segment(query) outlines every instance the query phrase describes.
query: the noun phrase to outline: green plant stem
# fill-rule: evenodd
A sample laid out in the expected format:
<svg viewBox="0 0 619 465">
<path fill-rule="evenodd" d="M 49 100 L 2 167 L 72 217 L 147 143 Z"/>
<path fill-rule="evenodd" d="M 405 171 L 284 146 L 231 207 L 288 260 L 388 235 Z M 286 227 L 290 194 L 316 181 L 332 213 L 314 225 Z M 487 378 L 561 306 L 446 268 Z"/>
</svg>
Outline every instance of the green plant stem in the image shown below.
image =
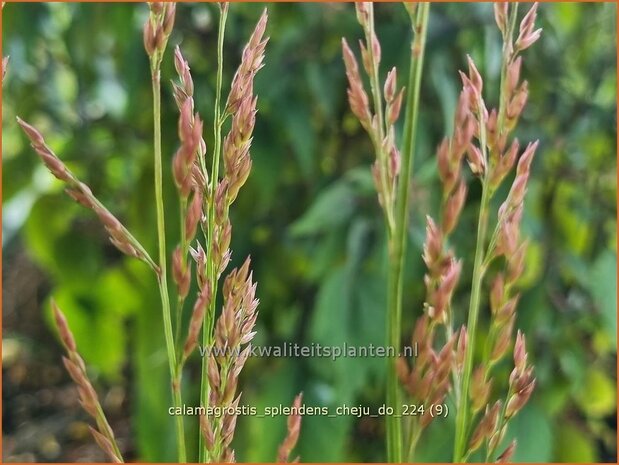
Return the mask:
<svg viewBox="0 0 619 465">
<path fill-rule="evenodd" d="M 161 119 L 160 70 L 158 66 L 153 68 L 152 73 L 153 106 L 154 114 L 154 148 L 155 194 L 157 217 L 157 227 L 159 258 L 159 266 L 158 283 L 162 305 L 165 340 L 169 364 L 172 388 L 173 403 L 176 408 L 181 406 L 180 386 L 177 382 L 176 369 L 176 360 L 174 340 L 171 317 L 171 311 L 167 283 L 166 251 L 165 238 L 165 226 L 162 179 Z M 179 462 L 186 462 L 186 456 L 183 417 L 179 415 L 177 419 L 177 426 L 176 431 Z"/>
<path fill-rule="evenodd" d="M 120 460 L 124 462 L 124 459 L 122 455 L 115 439 L 113 431 L 102 409 L 101 405 L 97 401 L 96 408 L 96 419 L 97 425 L 99 429 L 107 438 L 109 440 L 115 454 Z"/>
<path fill-rule="evenodd" d="M 482 195 L 477 230 L 477 235 L 470 302 L 467 326 L 468 342 L 466 349 L 464 366 L 460 392 L 460 403 L 457 408 L 456 425 L 456 439 L 454 445 L 454 462 L 460 462 L 464 460 L 467 439 L 469 399 L 469 390 L 472 372 L 477 325 L 481 296 L 481 286 L 485 272 L 484 259 L 484 253 L 487 231 L 489 212 L 489 205 L 491 194 L 489 186 L 489 170 L 486 168 L 482 183 Z M 480 123 L 480 143 L 483 157 L 487 166 L 486 134 L 485 123 Z M 479 106 L 484 105 L 480 98 Z"/>
<path fill-rule="evenodd" d="M 185 236 L 186 232 L 185 223 L 185 217 L 187 213 L 187 199 L 182 197 L 179 201 L 180 236 L 181 258 L 183 267 L 187 266 L 187 242 Z M 176 305 L 175 326 L 175 333 L 174 337 L 176 349 L 180 352 L 180 339 L 182 319 L 182 311 L 184 303 L 184 298 L 181 297 L 179 292 Z M 178 370 L 181 370 L 179 366 Z"/>
<path fill-rule="evenodd" d="M 421 431 L 418 429 L 418 425 L 412 425 L 413 431 L 412 429 L 409 445 L 407 457 L 407 463 L 412 463 L 414 460 L 416 448 L 419 439 L 421 435 Z"/>
<path fill-rule="evenodd" d="M 429 3 L 423 3 L 420 7 L 418 22 L 414 24 L 415 34 L 411 57 L 413 61 L 410 66 L 409 83 L 405 115 L 402 169 L 397 186 L 395 233 L 390 242 L 389 252 L 387 336 L 389 346 L 395 348 L 400 346 L 403 282 L 403 273 L 406 251 L 409 214 L 409 193 L 413 167 L 417 125 L 419 113 L 419 99 L 429 11 Z M 397 357 L 390 357 L 387 375 L 387 405 L 393 409 L 394 414 L 387 418 L 387 446 L 388 462 L 402 463 L 402 419 L 400 414 L 399 388 L 396 367 Z"/>
<path fill-rule="evenodd" d="M 139 259 L 143 261 L 157 274 L 159 273 L 159 267 L 150 256 L 146 250 L 142 245 L 129 231 L 123 224 L 122 226 L 130 244 L 144 257 Z M 80 190 L 82 189 L 83 184 L 70 170 L 66 169 L 66 173 L 70 180 L 66 182 L 68 186 Z M 89 201 L 96 207 L 92 209 L 103 211 L 108 210 L 94 195 L 90 194 Z"/>
<path fill-rule="evenodd" d="M 510 398 L 513 394 L 512 386 L 510 386 L 507 393 L 501 409 L 498 422 L 498 426 L 496 430 L 500 432 L 505 426 L 506 422 L 505 416 L 508 402 Z M 485 458 L 486 463 L 491 463 L 495 461 L 490 459 L 494 454 L 496 452 L 496 448 L 501 444 L 497 443 L 494 448 L 487 447 L 486 456 L 486 460 Z"/>
<path fill-rule="evenodd" d="M 456 439 L 454 453 L 454 462 L 461 462 L 466 444 L 466 438 L 468 411 L 468 397 L 472 371 L 476 332 L 480 303 L 481 285 L 484 273 L 483 262 L 484 251 L 483 251 L 487 227 L 488 213 L 488 190 L 484 184 L 483 190 L 477 232 L 477 239 L 472 281 L 472 289 L 469 308 L 469 313 L 467 325 L 468 338 L 462 382 L 460 392 L 460 404 L 458 408 L 456 422 Z"/>
<path fill-rule="evenodd" d="M 223 113 L 221 107 L 221 99 L 223 75 L 223 47 L 227 14 L 227 8 L 222 8 L 219 20 L 217 53 L 218 57 L 214 122 L 214 148 L 211 173 L 210 197 L 208 218 L 207 235 L 208 246 L 207 251 L 207 275 L 210 281 L 211 289 L 211 300 L 204 321 L 202 339 L 203 347 L 209 347 L 212 343 L 212 334 L 215 318 L 215 310 L 217 298 L 217 278 L 218 270 L 215 269 L 213 255 L 213 240 L 215 225 L 215 208 L 214 201 L 219 175 L 219 163 L 221 158 Z M 201 406 L 209 406 L 210 387 L 208 379 L 208 360 L 206 356 L 202 359 L 200 402 Z M 199 461 L 204 464 L 207 460 L 208 454 L 203 436 L 200 432 L 199 437 Z"/>
</svg>

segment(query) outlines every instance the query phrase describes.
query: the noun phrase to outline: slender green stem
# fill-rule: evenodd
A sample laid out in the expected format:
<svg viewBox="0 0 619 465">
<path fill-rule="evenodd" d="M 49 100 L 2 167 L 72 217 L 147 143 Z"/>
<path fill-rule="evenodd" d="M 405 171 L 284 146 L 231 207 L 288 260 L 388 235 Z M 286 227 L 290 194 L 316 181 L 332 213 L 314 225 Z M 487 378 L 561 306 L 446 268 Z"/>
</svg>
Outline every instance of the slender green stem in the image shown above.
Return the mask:
<svg viewBox="0 0 619 465">
<path fill-rule="evenodd" d="M 107 438 L 110 442 L 112 446 L 113 450 L 115 454 L 120 460 L 124 462 L 124 459 L 121 453 L 117 443 L 115 439 L 113 431 L 106 417 L 100 404 L 97 402 L 96 407 L 95 405 L 97 416 L 96 414 L 96 419 L 97 425 L 99 429 Z"/>
<path fill-rule="evenodd" d="M 482 183 L 482 195 L 477 230 L 477 235 L 470 302 L 467 326 L 468 340 L 465 356 L 465 361 L 461 385 L 461 395 L 456 418 L 456 440 L 454 446 L 454 462 L 461 462 L 464 458 L 467 438 L 469 399 L 469 390 L 473 366 L 474 350 L 481 296 L 481 286 L 485 272 L 484 261 L 484 256 L 489 213 L 489 203 L 491 195 L 489 184 L 489 170 L 486 169 Z M 485 123 L 480 123 L 480 143 L 483 159 L 487 161 L 487 141 Z M 479 103 L 480 109 L 484 102 L 480 99 Z"/>
<path fill-rule="evenodd" d="M 224 116 L 221 106 L 221 99 L 223 75 L 223 48 L 227 14 L 227 8 L 222 8 L 219 21 L 217 55 L 218 59 L 216 86 L 216 93 L 214 113 L 214 148 L 211 172 L 207 234 L 208 245 L 207 250 L 207 275 L 210 281 L 212 296 L 203 325 L 202 343 L 205 348 L 212 344 L 212 334 L 215 318 L 215 313 L 217 290 L 217 276 L 218 272 L 215 268 L 213 253 L 213 241 L 215 225 L 215 208 L 214 201 L 219 175 L 219 164 L 221 156 L 222 142 L 222 127 Z M 201 376 L 201 391 L 200 402 L 202 406 L 208 406 L 210 393 L 210 388 L 208 378 L 208 358 L 203 356 Z M 199 461 L 204 464 L 209 456 L 203 436 L 199 434 Z"/>
<path fill-rule="evenodd" d="M 123 226 L 130 244 L 140 253 L 143 258 L 143 261 L 150 266 L 151 269 L 157 274 L 158 274 L 160 270 L 158 266 L 146 251 L 139 241 L 130 233 L 124 225 Z M 106 207 L 99 201 L 93 197 L 90 200 L 103 210 Z"/>
<path fill-rule="evenodd" d="M 173 402 L 175 407 L 181 407 L 180 387 L 176 382 L 176 360 L 174 340 L 171 317 L 171 311 L 167 283 L 166 251 L 165 238 L 165 226 L 162 179 L 161 118 L 160 71 L 158 66 L 153 68 L 152 73 L 153 106 L 154 114 L 154 134 L 155 194 L 157 217 L 157 227 L 159 258 L 159 268 L 158 283 L 162 305 L 165 339 L 172 383 Z M 177 426 L 176 430 L 179 462 L 186 462 L 186 456 L 183 419 L 181 415 L 177 417 Z"/>
<path fill-rule="evenodd" d="M 501 430 L 505 427 L 506 421 L 505 417 L 507 406 L 509 400 L 513 394 L 513 390 L 511 385 L 510 385 L 501 409 L 499 417 L 498 426 L 496 430 L 500 435 Z M 495 461 L 490 459 L 495 453 L 497 448 L 501 443 L 497 443 L 493 448 L 487 447 L 486 456 L 486 463 L 491 463 Z"/>
<path fill-rule="evenodd" d="M 177 425 L 178 457 L 179 463 L 186 463 L 186 449 L 184 427 L 184 420 L 182 415 L 175 415 Z M 172 390 L 173 398 L 173 403 L 176 408 L 182 407 L 181 382 L 181 373 L 180 368 L 175 381 L 173 384 Z"/>
<path fill-rule="evenodd" d="M 389 252 L 387 336 L 389 346 L 395 348 L 400 346 L 403 282 L 403 271 L 406 252 L 409 211 L 409 193 L 413 167 L 421 81 L 429 11 L 429 3 L 423 3 L 420 8 L 417 24 L 412 25 L 415 29 L 415 38 L 413 42 L 406 109 L 404 132 L 402 169 L 397 186 L 395 233 L 390 242 Z M 402 463 L 402 424 L 400 398 L 396 366 L 397 357 L 390 357 L 387 375 L 387 405 L 393 409 L 394 415 L 387 417 L 387 442 L 388 462 Z"/>
<path fill-rule="evenodd" d="M 187 213 L 187 198 L 180 198 L 179 203 L 180 236 L 180 243 L 181 257 L 183 268 L 187 265 L 187 251 L 188 245 L 185 236 L 185 217 Z M 184 301 L 179 292 L 176 305 L 175 326 L 175 332 L 174 339 L 177 350 L 180 351 L 180 339 L 182 319 L 182 312 Z"/>
<path fill-rule="evenodd" d="M 178 355 L 180 355 L 181 351 L 180 344 L 181 329 L 182 319 L 182 309 L 184 301 L 178 296 L 176 304 L 175 322 L 174 335 L 175 347 Z M 180 362 L 180 359 L 177 359 L 177 362 Z"/>
<path fill-rule="evenodd" d="M 480 303 L 481 285 L 484 272 L 483 265 L 484 245 L 486 233 L 488 216 L 488 190 L 484 185 L 482 196 L 477 232 L 477 239 L 472 281 L 472 289 L 469 308 L 469 313 L 467 326 L 468 336 L 468 341 L 461 387 L 460 403 L 457 414 L 456 423 L 456 438 L 454 454 L 454 461 L 458 462 L 462 460 L 466 443 L 466 437 L 468 410 L 468 398 L 472 369 L 477 325 Z"/>
<path fill-rule="evenodd" d="M 413 420 L 411 423 L 411 433 L 408 450 L 407 457 L 407 463 L 412 463 L 414 460 L 415 452 L 417 444 L 421 435 L 421 432 L 417 424 L 417 420 L 413 416 Z"/>
</svg>

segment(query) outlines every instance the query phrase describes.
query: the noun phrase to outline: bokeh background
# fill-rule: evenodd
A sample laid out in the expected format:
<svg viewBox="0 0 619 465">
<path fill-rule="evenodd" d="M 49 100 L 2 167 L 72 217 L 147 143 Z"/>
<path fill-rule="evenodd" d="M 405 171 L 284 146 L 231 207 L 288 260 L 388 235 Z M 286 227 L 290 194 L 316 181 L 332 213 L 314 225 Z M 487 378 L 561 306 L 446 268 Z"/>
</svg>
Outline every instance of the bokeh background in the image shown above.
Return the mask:
<svg viewBox="0 0 619 465">
<path fill-rule="evenodd" d="M 3 55 L 11 55 L 2 102 L 3 398 L 3 461 L 42 461 L 105 460 L 88 435 L 86 416 L 77 405 L 76 392 L 60 364 L 61 349 L 50 321 L 49 301 L 52 294 L 67 315 L 128 458 L 145 461 L 174 460 L 173 422 L 166 414 L 169 399 L 166 360 L 156 284 L 146 266 L 121 256 L 108 242 L 95 217 L 68 199 L 31 150 L 15 123 L 16 114 L 37 125 L 60 156 L 151 251 L 156 247 L 152 176 L 150 80 L 140 32 L 148 8 L 143 4 L 8 4 L 3 8 Z M 551 3 L 540 6 L 541 40 L 525 53 L 523 76 L 530 82 L 530 99 L 516 134 L 521 141 L 541 139 L 526 202 L 523 230 L 531 240 L 517 325 L 526 332 L 539 384 L 528 406 L 515 419 L 508 435 L 520 439 L 515 461 L 616 462 L 616 4 Z M 234 264 L 252 254 L 260 301 L 257 343 L 383 344 L 384 338 L 384 235 L 369 169 L 373 156 L 369 140 L 348 110 L 340 45 L 342 35 L 353 42 L 362 35 L 351 4 L 299 4 L 271 4 L 266 65 L 257 78 L 259 113 L 253 146 L 253 170 L 232 211 Z M 449 130 L 466 53 L 472 55 L 483 73 L 489 102 L 496 104 L 500 61 L 500 40 L 490 4 L 448 4 L 432 4 L 422 96 L 404 310 L 405 339 L 421 310 L 424 295 L 422 251 L 424 215 L 437 213 L 438 185 L 434 148 Z M 386 364 L 383 359 L 284 359 L 250 358 L 242 375 L 243 402 L 258 406 L 290 404 L 295 393 L 303 389 L 308 405 L 382 405 Z M 304 461 L 384 461 L 382 419 L 305 417 L 298 451 Z M 193 70 L 197 108 L 210 128 L 215 74 L 216 6 L 204 4 L 179 4 L 171 45 L 181 44 Z M 240 418 L 235 443 L 239 461 L 271 461 L 285 430 L 285 419 Z M 406 76 L 409 35 L 407 15 L 400 4 L 377 5 L 377 31 L 383 47 L 383 71 L 395 64 Z M 264 4 L 232 4 L 226 39 L 225 79 L 229 83 L 244 44 Z M 470 278 L 479 187 L 471 181 L 469 200 L 453 242 L 465 265 L 462 284 Z M 170 52 L 163 63 L 164 152 L 169 161 L 177 145 L 175 108 L 169 80 L 175 78 Z M 420 447 L 419 460 L 450 460 L 453 421 L 436 421 Z M 168 229 L 171 247 L 177 238 L 175 192 L 165 163 Z M 197 358 L 186 376 L 186 399 L 197 399 Z M 455 297 L 464 321 L 469 290 L 461 284 Z M 196 437 L 195 424 L 189 419 L 190 434 Z"/>
</svg>

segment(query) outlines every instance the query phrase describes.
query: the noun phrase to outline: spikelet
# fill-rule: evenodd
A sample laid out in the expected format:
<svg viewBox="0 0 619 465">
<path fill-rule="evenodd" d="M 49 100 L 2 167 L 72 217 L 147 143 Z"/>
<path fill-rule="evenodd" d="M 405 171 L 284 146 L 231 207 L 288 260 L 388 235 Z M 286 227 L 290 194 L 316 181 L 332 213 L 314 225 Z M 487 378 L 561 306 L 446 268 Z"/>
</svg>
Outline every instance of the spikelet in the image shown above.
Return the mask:
<svg viewBox="0 0 619 465">
<path fill-rule="evenodd" d="M 209 405 L 222 408 L 226 412 L 220 417 L 206 418 L 201 421 L 210 423 L 202 427 L 206 445 L 211 442 L 214 446 L 209 448 L 211 461 L 226 461 L 226 457 L 233 453 L 230 447 L 236 422 L 236 413 L 232 407 L 238 404 L 240 397 L 236 394 L 239 375 L 249 355 L 249 345 L 255 334 L 254 328 L 257 317 L 256 285 L 253 281 L 250 269 L 250 259 L 248 258 L 241 267 L 233 269 L 226 278 L 223 287 L 224 302 L 222 312 L 215 325 L 214 346 L 210 352 L 208 362 L 208 378 L 211 391 Z"/>
<path fill-rule="evenodd" d="M 149 16 L 143 28 L 143 37 L 144 47 L 150 60 L 152 71 L 158 71 L 168 40 L 173 28 L 176 10 L 176 4 L 173 2 L 154 2 L 149 4 Z"/>
<path fill-rule="evenodd" d="M 92 210 L 99 218 L 109 236 L 110 241 L 122 252 L 145 262 L 158 273 L 159 269 L 141 245 L 122 224 L 93 194 L 89 187 L 78 179 L 46 144 L 42 135 L 35 127 L 27 123 L 18 117 L 17 121 L 30 141 L 31 145 L 51 173 L 66 184 L 66 193 L 83 206 Z"/>
<path fill-rule="evenodd" d="M 278 463 L 288 463 L 290 462 L 295 463 L 299 461 L 299 456 L 291 461 L 290 459 L 290 455 L 297 443 L 299 437 L 301 424 L 301 416 L 298 412 L 301 405 L 303 394 L 301 393 L 295 397 L 292 408 L 292 411 L 287 420 L 287 434 L 279 448 L 277 458 Z"/>
<path fill-rule="evenodd" d="M 83 359 L 78 353 L 74 337 L 70 329 L 65 316 L 53 299 L 51 303 L 54 318 L 60 338 L 67 352 L 68 357 L 63 357 L 63 363 L 73 381 L 76 384 L 79 396 L 79 401 L 85 411 L 96 421 L 97 429 L 88 426 L 96 442 L 114 463 L 122 463 L 123 459 L 115 439 L 114 434 L 106 418 L 95 390 L 88 377 Z"/>
</svg>

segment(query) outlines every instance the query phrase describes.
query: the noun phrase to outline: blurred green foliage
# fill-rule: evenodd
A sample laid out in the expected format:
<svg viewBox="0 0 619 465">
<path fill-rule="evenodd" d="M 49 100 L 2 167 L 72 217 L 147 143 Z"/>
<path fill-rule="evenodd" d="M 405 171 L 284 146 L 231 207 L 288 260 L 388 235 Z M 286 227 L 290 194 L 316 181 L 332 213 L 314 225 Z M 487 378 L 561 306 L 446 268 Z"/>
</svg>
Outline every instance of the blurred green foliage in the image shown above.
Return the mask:
<svg viewBox="0 0 619 465">
<path fill-rule="evenodd" d="M 3 94 L 3 248 L 23 247 L 50 278 L 55 298 L 67 314 L 85 359 L 109 383 L 120 383 L 128 369 L 132 376 L 132 423 L 139 460 L 172 461 L 172 423 L 165 413 L 169 404 L 166 362 L 156 284 L 145 265 L 121 257 L 107 241 L 95 217 L 66 198 L 60 185 L 47 174 L 13 121 L 17 114 L 38 126 L 59 155 L 126 224 L 150 251 L 155 248 L 152 172 L 150 80 L 140 32 L 147 8 L 139 4 L 8 4 L 3 11 L 3 54 L 11 57 Z M 616 28 L 616 4 L 551 3 L 539 8 L 543 38 L 525 54 L 523 74 L 530 84 L 530 100 L 516 134 L 522 142 L 541 139 L 527 198 L 523 228 L 530 241 L 517 325 L 527 333 L 539 384 L 530 403 L 514 422 L 507 436 L 518 436 L 517 461 L 616 461 Z M 253 171 L 233 210 L 233 264 L 252 254 L 261 305 L 256 344 L 280 344 L 286 341 L 340 345 L 383 344 L 385 265 L 383 227 L 368 167 L 373 157 L 370 142 L 348 110 L 339 41 L 343 35 L 352 40 L 361 35 L 351 4 L 268 4 L 270 16 L 266 65 L 257 78 L 259 113 L 252 151 Z M 436 215 L 439 197 L 434 148 L 449 130 L 467 52 L 479 63 L 489 95 L 497 95 L 501 47 L 490 4 L 447 4 L 432 5 L 413 193 L 414 197 L 404 307 L 406 329 L 420 313 L 424 296 L 422 250 L 425 214 Z M 328 359 L 250 359 L 242 375 L 243 402 L 258 406 L 289 404 L 300 389 L 309 405 L 365 404 L 375 408 L 383 403 L 384 362 L 380 359 L 341 358 L 334 362 Z M 384 424 L 378 419 L 304 417 L 299 452 L 304 461 L 383 461 Z M 203 4 L 179 4 L 171 45 L 180 44 L 193 70 L 197 108 L 211 128 L 215 71 L 216 7 Z M 242 461 L 272 461 L 285 429 L 284 418 L 241 417 L 236 440 L 237 456 Z M 401 5 L 377 6 L 377 31 L 382 44 L 384 69 L 397 64 L 402 79 L 408 66 L 408 20 Z M 225 77 L 228 84 L 239 60 L 240 52 L 264 4 L 233 4 L 226 39 Z M 453 243 L 465 266 L 462 283 L 469 282 L 479 189 L 472 179 L 467 206 Z M 452 428 L 450 420 L 433 424 L 419 454 L 419 460 L 450 460 Z M 177 144 L 176 113 L 170 85 L 163 85 L 164 150 L 170 160 Z M 167 162 L 166 187 L 169 246 L 177 237 L 175 193 Z M 186 398 L 197 399 L 198 370 L 192 369 L 186 375 Z M 463 313 L 468 301 L 467 285 L 460 286 L 455 301 Z M 163 83 L 175 78 L 170 52 L 163 66 Z"/>
</svg>

